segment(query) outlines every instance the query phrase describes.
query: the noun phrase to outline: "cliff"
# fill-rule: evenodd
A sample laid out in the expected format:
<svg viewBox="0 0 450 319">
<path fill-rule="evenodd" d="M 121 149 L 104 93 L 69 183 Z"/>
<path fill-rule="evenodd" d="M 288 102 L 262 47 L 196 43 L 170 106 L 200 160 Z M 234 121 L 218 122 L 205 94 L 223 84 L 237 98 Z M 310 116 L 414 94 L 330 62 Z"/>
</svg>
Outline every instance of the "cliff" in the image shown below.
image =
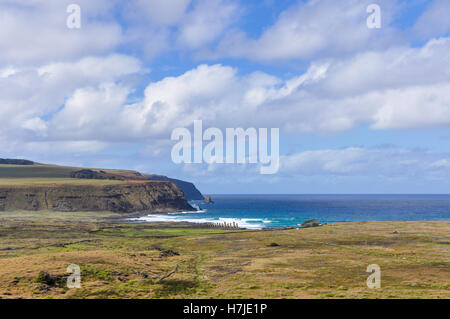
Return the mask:
<svg viewBox="0 0 450 319">
<path fill-rule="evenodd" d="M 121 180 L 129 180 L 127 181 L 136 180 L 142 181 L 146 180 L 161 181 L 166 181 L 171 182 L 178 186 L 183 192 L 187 200 L 202 200 L 205 198 L 203 196 L 193 183 L 187 182 L 182 180 L 170 178 L 166 176 L 153 174 L 142 174 L 138 172 L 134 171 L 115 170 L 109 171 L 101 170 L 85 169 L 70 172 L 70 177 L 80 179 L 98 179 Z"/>
<path fill-rule="evenodd" d="M 189 211 L 195 211 L 187 202 L 181 190 L 174 184 L 170 182 L 150 182 L 137 181 L 128 183 L 124 182 L 105 185 L 90 183 L 84 184 L 63 184 L 7 186 L 0 186 L 0 211 L 29 210 L 78 211 L 109 211 L 129 213 L 136 212 L 156 212 Z"/>
<path fill-rule="evenodd" d="M 177 179 L 169 178 L 165 176 L 159 175 L 151 175 L 148 179 L 152 180 L 167 181 L 173 182 L 175 184 L 182 190 L 185 196 L 188 200 L 203 200 L 204 198 L 203 196 L 193 183 Z"/>
</svg>

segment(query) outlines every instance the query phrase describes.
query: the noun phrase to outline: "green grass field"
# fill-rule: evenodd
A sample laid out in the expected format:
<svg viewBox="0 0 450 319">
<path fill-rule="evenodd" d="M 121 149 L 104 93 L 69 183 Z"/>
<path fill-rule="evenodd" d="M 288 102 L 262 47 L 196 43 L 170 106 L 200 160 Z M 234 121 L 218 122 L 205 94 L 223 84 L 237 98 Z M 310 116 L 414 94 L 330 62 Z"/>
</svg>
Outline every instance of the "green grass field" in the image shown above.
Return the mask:
<svg viewBox="0 0 450 319">
<path fill-rule="evenodd" d="M 0 178 L 70 178 L 70 174 L 74 171 L 80 170 L 85 168 L 78 167 L 64 166 L 45 164 L 23 165 L 0 164 Z M 128 170 L 112 169 L 108 169 L 88 168 L 88 169 L 97 170 L 95 171 L 102 170 L 109 173 L 122 174 L 130 173 L 135 172 Z"/>
<path fill-rule="evenodd" d="M 122 184 L 126 183 L 125 181 L 115 180 L 84 179 L 64 178 L 0 178 L 0 186 L 11 187 L 19 187 L 30 186 L 28 187 L 37 186 L 54 186 L 73 185 L 77 186 L 82 185 L 92 185 L 96 186 L 101 185 L 109 185 Z"/>
<path fill-rule="evenodd" d="M 450 222 L 368 222 L 331 224 L 319 227 L 305 229 L 254 231 L 235 231 L 208 228 L 182 223 L 132 224 L 123 222 L 120 215 L 106 212 L 62 213 L 44 212 L 0 212 L 0 298 L 450 298 Z M 69 264 L 78 264 L 81 269 L 81 289 L 70 289 L 65 286 L 66 269 Z M 366 269 L 369 264 L 378 264 L 381 268 L 381 289 L 369 289 L 366 285 Z M 57 280 L 53 283 L 41 282 L 42 271 L 46 271 Z"/>
<path fill-rule="evenodd" d="M 0 164 L 0 178 L 70 178 L 70 173 L 75 170 L 77 170 L 80 168 L 52 165 L 35 164 L 33 165 L 10 165 Z"/>
<path fill-rule="evenodd" d="M 0 164 L 0 186 L 10 187 L 33 186 L 45 186 L 68 185 L 111 185 L 123 183 L 125 182 L 118 180 L 94 179 L 79 179 L 71 178 L 70 174 L 75 171 L 82 169 L 83 168 L 77 167 L 63 166 L 42 164 L 26 165 L 22 165 Z M 134 171 L 111 169 L 102 169 L 102 171 L 117 174 L 132 174 Z M 99 169 L 91 169 L 94 170 L 101 170 Z"/>
</svg>

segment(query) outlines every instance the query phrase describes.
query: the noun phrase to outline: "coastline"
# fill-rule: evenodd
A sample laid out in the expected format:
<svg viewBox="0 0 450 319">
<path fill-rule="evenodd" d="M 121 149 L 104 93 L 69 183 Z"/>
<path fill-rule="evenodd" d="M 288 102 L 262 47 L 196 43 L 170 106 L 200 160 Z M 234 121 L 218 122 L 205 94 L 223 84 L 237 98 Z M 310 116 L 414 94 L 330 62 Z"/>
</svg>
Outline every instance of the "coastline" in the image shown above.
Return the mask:
<svg viewBox="0 0 450 319">
<path fill-rule="evenodd" d="M 298 230 L 311 228 L 322 227 L 326 225 L 341 224 L 353 224 L 380 223 L 405 223 L 438 222 L 449 222 L 450 220 L 446 219 L 441 220 L 381 220 L 359 221 L 352 221 L 332 222 L 324 223 L 318 226 L 309 227 L 293 226 L 287 226 L 260 228 L 257 229 L 253 228 L 238 228 L 239 230 L 254 231 L 266 231 L 289 230 L 294 229 Z M 116 217 L 112 217 L 112 220 L 116 219 L 118 221 L 133 224 L 144 224 L 162 226 L 172 226 L 176 227 L 180 226 L 184 227 L 188 226 L 192 228 L 206 228 L 210 226 L 210 223 L 181 221 L 155 221 L 133 220 L 129 220 L 131 219 L 148 216 L 146 215 L 137 215 L 130 218 Z M 227 227 L 222 227 L 225 229 Z"/>
</svg>

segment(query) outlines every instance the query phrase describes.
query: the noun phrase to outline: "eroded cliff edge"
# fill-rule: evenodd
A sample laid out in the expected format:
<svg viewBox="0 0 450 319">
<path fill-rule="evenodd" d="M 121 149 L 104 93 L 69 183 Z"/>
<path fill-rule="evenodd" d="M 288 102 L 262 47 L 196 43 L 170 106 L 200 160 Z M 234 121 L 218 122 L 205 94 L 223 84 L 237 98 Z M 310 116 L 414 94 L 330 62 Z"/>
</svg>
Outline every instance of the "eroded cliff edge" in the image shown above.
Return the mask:
<svg viewBox="0 0 450 319">
<path fill-rule="evenodd" d="M 195 211 L 188 203 L 182 191 L 173 182 L 159 181 L 131 183 L 126 182 L 109 185 L 97 185 L 93 184 L 79 185 L 44 185 L 22 186 L 0 186 L 0 211 L 28 210 L 79 211 L 108 211 L 128 213 L 139 212 L 158 213 L 156 212 Z"/>
</svg>

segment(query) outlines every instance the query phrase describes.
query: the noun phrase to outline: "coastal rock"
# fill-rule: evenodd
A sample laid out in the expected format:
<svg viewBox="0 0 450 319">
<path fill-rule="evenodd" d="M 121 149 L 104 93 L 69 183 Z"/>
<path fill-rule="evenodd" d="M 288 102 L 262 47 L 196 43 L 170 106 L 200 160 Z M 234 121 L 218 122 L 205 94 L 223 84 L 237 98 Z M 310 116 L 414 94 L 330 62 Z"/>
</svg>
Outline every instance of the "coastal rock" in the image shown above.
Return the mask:
<svg viewBox="0 0 450 319">
<path fill-rule="evenodd" d="M 304 222 L 301 226 L 301 228 L 315 227 L 323 225 L 316 219 L 310 219 L 312 220 L 308 220 Z"/>
<path fill-rule="evenodd" d="M 147 179 L 152 180 L 170 181 L 177 185 L 183 192 L 187 200 L 203 200 L 204 198 L 203 196 L 193 183 L 177 179 L 175 179 L 160 175 L 144 175 Z"/>
<path fill-rule="evenodd" d="M 214 203 L 211 198 L 211 196 L 205 196 L 204 201 L 205 204 L 212 204 Z"/>
</svg>

